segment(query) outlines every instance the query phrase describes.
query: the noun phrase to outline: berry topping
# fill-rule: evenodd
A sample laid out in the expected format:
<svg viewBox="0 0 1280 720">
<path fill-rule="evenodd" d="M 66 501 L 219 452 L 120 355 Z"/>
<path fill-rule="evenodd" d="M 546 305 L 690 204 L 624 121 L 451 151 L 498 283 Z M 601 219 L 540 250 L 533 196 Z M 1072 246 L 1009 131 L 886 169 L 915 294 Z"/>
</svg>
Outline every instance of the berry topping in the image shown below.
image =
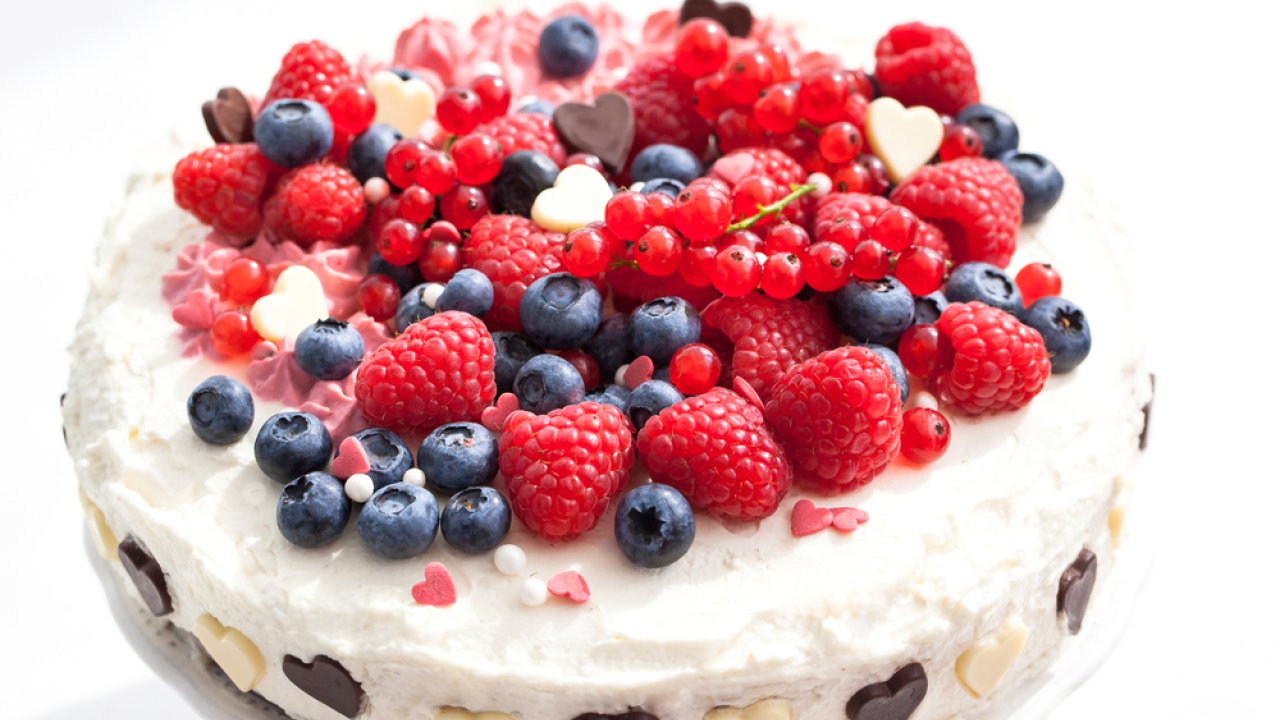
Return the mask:
<svg viewBox="0 0 1280 720">
<path fill-rule="evenodd" d="M 696 526 L 693 510 L 684 496 L 672 487 L 659 483 L 650 483 L 632 489 L 621 498 L 615 515 L 614 534 L 620 550 L 635 565 L 646 568 L 659 568 L 671 565 L 685 555 L 694 541 Z"/>
<path fill-rule="evenodd" d="M 1050 363 L 1041 334 L 1004 311 L 978 302 L 949 304 L 937 324 L 941 341 L 946 340 L 946 347 L 940 350 L 940 358 L 930 377 L 930 388 L 939 399 L 966 414 L 973 415 L 1019 409 L 1027 404 L 1042 390 L 1050 372 Z"/>
<path fill-rule="evenodd" d="M 923 220 L 936 226 L 943 232 L 952 254 L 958 262 L 983 261 L 1003 267 L 1007 265 L 1015 248 L 1023 200 L 1017 181 L 1001 163 L 980 158 L 963 158 L 922 168 L 895 189 L 890 200 L 911 210 Z"/>
<path fill-rule="evenodd" d="M 266 159 L 254 144 L 221 144 L 207 149 L 194 152 L 182 159 L 175 167 L 173 177 L 174 198 L 177 205 L 233 240 L 242 241 L 252 238 L 262 227 L 261 203 L 269 190 L 279 169 Z"/>
<path fill-rule="evenodd" d="M 848 346 L 826 352 L 791 368 L 779 379 L 766 405 L 765 415 L 793 465 L 797 482 L 826 493 L 844 492 L 866 484 L 882 471 L 897 454 L 901 431 L 901 407 L 900 390 L 886 361 L 870 348 Z"/>
<path fill-rule="evenodd" d="M 514 514 L 529 530 L 549 541 L 556 542 L 572 540 L 595 526 L 627 479 L 633 460 L 631 428 L 621 411 L 610 405 L 583 402 L 540 415 L 517 411 L 507 419 L 499 445 L 501 471 L 506 481 Z"/>
<path fill-rule="evenodd" d="M 491 485 L 496 474 L 498 465 L 498 445 L 496 436 L 487 428 L 479 424 L 467 422 L 458 422 L 439 426 L 425 437 L 417 452 L 418 465 L 425 475 L 427 487 L 433 491 L 444 494 L 455 493 L 470 487 Z"/>
<path fill-rule="evenodd" d="M 600 44 L 596 30 L 589 20 L 579 15 L 566 15 L 553 20 L 544 27 L 539 38 L 538 57 L 542 68 L 547 75 L 557 78 L 571 78 L 583 75 L 595 64 Z"/>
<path fill-rule="evenodd" d="M 943 114 L 954 115 L 963 108 L 980 100 L 974 65 L 968 50 L 958 37 L 949 30 L 914 22 L 893 27 L 877 43 L 875 77 L 882 94 L 895 98 L 907 106 L 926 105 Z"/>
<path fill-rule="evenodd" d="M 909 409 L 903 416 L 903 421 L 901 455 L 914 463 L 925 464 L 935 461 L 944 454 L 950 443 L 950 424 L 941 413 L 934 409 L 923 407 Z"/>
<path fill-rule="evenodd" d="M 327 111 L 319 104 L 311 101 L 287 99 L 276 101 L 265 107 L 258 116 L 254 128 L 254 138 L 264 156 L 281 167 L 294 168 L 317 161 L 329 153 L 334 141 L 334 128 Z"/>
<path fill-rule="evenodd" d="M 312 100 L 322 105 L 329 101 L 337 88 L 356 78 L 356 74 L 339 52 L 319 40 L 295 44 L 285 55 L 262 104 L 267 105 L 279 99 Z"/>
<path fill-rule="evenodd" d="M 285 411 L 272 416 L 264 422 L 256 438 L 254 449 L 255 459 L 260 469 L 269 477 L 281 483 L 287 483 L 298 477 L 310 472 L 324 469 L 328 465 L 333 448 L 329 432 L 317 417 L 309 413 L 293 411 Z"/>
<path fill-rule="evenodd" d="M 442 536 L 451 547 L 466 553 L 475 554 L 487 552 L 499 546 L 505 538 L 511 525 L 512 515 L 510 505 L 502 494 L 490 487 L 472 487 L 458 492 L 446 502 L 441 513 L 440 526 Z"/>
<path fill-rule="evenodd" d="M 731 376 L 744 378 L 766 401 L 775 381 L 791 366 L 809 359 L 838 344 L 838 333 L 821 305 L 794 299 L 778 300 L 757 295 L 738 299 L 726 298 L 713 301 L 703 312 L 703 323 L 726 337 L 733 345 L 730 367 Z"/>
<path fill-rule="evenodd" d="M 542 354 L 532 358 L 522 366 L 515 376 L 513 383 L 513 391 L 519 399 L 521 409 L 541 415 L 556 409 L 582 402 L 585 397 L 585 384 L 581 373 L 568 361 L 556 355 Z"/>
<path fill-rule="evenodd" d="M 321 380 L 340 380 L 345 378 L 359 366 L 365 351 L 364 339 L 357 330 L 345 322 L 328 319 L 319 321 L 303 330 L 299 335 L 294 347 L 294 357 L 299 367 L 312 376 Z"/>
<path fill-rule="evenodd" d="M 283 238 L 305 245 L 320 241 L 344 241 L 352 237 L 362 226 L 366 217 L 366 206 L 362 186 L 351 173 L 342 167 L 326 164 L 313 164 L 301 167 L 286 174 L 264 206 L 263 214 L 267 226 Z"/>
<path fill-rule="evenodd" d="M 312 548 L 325 545 L 337 539 L 345 528 L 350 515 L 351 504 L 345 493 L 342 482 L 330 474 L 316 471 L 308 473 L 289 482 L 282 490 L 277 507 L 277 525 L 283 536 L 291 543 L 299 547 Z"/>
<path fill-rule="evenodd" d="M 425 489 L 403 483 L 396 483 L 377 490 L 362 509 L 356 522 L 359 534 L 366 547 L 379 556 L 390 559 L 404 559 L 416 556 L 427 550 L 435 539 L 439 518 L 439 508 L 436 498 Z"/>
<path fill-rule="evenodd" d="M 216 445 L 228 445 L 237 441 L 247 433 L 252 424 L 254 416 L 254 405 L 252 395 L 242 383 L 226 376 L 216 375 L 203 380 L 192 392 L 187 401 L 187 412 L 192 431 L 204 442 Z"/>
<path fill-rule="evenodd" d="M 1037 300 L 1018 314 L 1022 322 L 1038 331 L 1042 337 L 1051 362 L 1052 372 L 1056 374 L 1069 372 L 1079 365 L 1089 354 L 1092 342 L 1088 321 L 1083 311 L 1072 302 L 1057 296 L 1047 296 Z"/>
</svg>

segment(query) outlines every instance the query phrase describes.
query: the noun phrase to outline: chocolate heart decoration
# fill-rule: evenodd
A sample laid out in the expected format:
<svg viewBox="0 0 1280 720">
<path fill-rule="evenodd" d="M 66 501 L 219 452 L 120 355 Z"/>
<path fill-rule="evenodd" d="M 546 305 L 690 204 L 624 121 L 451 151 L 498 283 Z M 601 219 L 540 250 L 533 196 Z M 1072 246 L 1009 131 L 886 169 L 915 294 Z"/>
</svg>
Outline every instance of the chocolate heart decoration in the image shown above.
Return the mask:
<svg viewBox="0 0 1280 720">
<path fill-rule="evenodd" d="M 1156 379 L 1154 373 L 1149 374 L 1152 390 L 1152 399 L 1145 404 L 1142 410 L 1144 418 L 1142 429 L 1139 439 L 1139 450 L 1145 450 L 1147 446 L 1148 430 L 1154 398 Z"/>
<path fill-rule="evenodd" d="M 611 171 L 620 171 L 626 164 L 634 138 L 635 128 L 635 118 L 633 109 L 627 97 L 615 92 L 607 92 L 597 97 L 593 104 L 571 102 L 560 105 L 553 114 L 553 123 L 562 140 L 574 150 L 596 155 Z"/>
<path fill-rule="evenodd" d="M 215 143 L 244 143 L 253 141 L 253 127 L 254 121 L 252 108 L 244 94 L 234 87 L 226 87 L 219 90 L 215 99 L 205 102 L 202 107 L 202 112 L 206 126 Z"/>
<path fill-rule="evenodd" d="M 681 25 L 693 19 L 703 17 L 718 21 L 727 29 L 730 35 L 737 37 L 746 37 L 750 35 L 754 22 L 751 11 L 746 5 L 736 2 L 720 3 L 715 0 L 687 0 L 682 5 L 679 17 L 679 21 Z"/>
<path fill-rule="evenodd" d="M 283 671 L 287 678 L 302 691 L 345 717 L 354 718 L 359 714 L 365 695 L 362 687 L 338 661 L 323 655 L 317 657 L 310 663 L 305 663 L 299 658 L 292 655 L 286 655 L 283 661 Z"/>
<path fill-rule="evenodd" d="M 573 720 L 660 720 L 656 716 L 641 709 L 630 708 L 626 713 L 607 714 L 597 713 L 586 713 L 576 716 Z"/>
<path fill-rule="evenodd" d="M 846 706 L 846 715 L 851 720 L 907 720 L 923 701 L 928 689 L 928 680 L 921 663 L 912 663 L 900 669 L 887 681 L 866 686 L 853 695 Z"/>
<path fill-rule="evenodd" d="M 129 535 L 117 546 L 117 553 L 122 564 L 148 608 L 155 617 L 162 617 L 174 611 L 172 599 L 168 591 L 164 572 L 150 552 L 133 536 Z"/>
<path fill-rule="evenodd" d="M 1082 549 L 1075 561 L 1065 570 L 1060 579 L 1057 601 L 1057 610 L 1066 616 L 1069 634 L 1075 635 L 1080 631 L 1096 580 L 1098 565 L 1096 555 L 1087 549 Z"/>
</svg>

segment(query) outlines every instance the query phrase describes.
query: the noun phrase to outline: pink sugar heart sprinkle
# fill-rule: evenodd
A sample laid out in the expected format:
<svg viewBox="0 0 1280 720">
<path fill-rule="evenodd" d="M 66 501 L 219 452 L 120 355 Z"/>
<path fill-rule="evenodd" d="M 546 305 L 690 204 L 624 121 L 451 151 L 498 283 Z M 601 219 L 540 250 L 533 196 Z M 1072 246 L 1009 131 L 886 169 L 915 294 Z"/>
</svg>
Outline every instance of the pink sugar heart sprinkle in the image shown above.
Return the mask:
<svg viewBox="0 0 1280 720">
<path fill-rule="evenodd" d="M 715 161 L 712 170 L 712 174 L 725 180 L 730 186 L 734 186 L 754 170 L 756 164 L 754 158 L 747 153 L 731 153 Z"/>
<path fill-rule="evenodd" d="M 332 461 L 331 472 L 334 476 L 344 480 L 358 473 L 367 473 L 372 467 L 367 453 L 361 442 L 354 437 L 348 437 L 340 444 L 338 456 Z"/>
<path fill-rule="evenodd" d="M 519 409 L 519 399 L 514 393 L 505 393 L 498 397 L 494 405 L 485 409 L 481 416 L 481 424 L 488 429 L 496 433 L 500 433 L 507 418 L 513 413 Z"/>
<path fill-rule="evenodd" d="M 791 518 L 791 531 L 794 537 L 801 537 L 817 533 L 832 525 L 833 521 L 833 512 L 829 509 L 816 507 L 812 500 L 799 500 L 793 507 Z"/>
<path fill-rule="evenodd" d="M 740 376 L 736 376 L 733 381 L 733 388 L 736 393 L 756 406 L 759 410 L 764 410 L 764 403 L 754 388 L 745 379 Z"/>
<path fill-rule="evenodd" d="M 547 584 L 547 588 L 550 594 L 568 599 L 576 603 L 586 603 L 590 597 L 590 590 L 584 578 L 578 572 L 570 570 L 555 574 Z"/>
<path fill-rule="evenodd" d="M 457 599 L 456 589 L 452 578 L 446 567 L 438 562 L 431 562 L 424 569 L 424 581 L 414 585 L 412 589 L 413 598 L 418 604 L 439 607 L 453 605 Z"/>
<path fill-rule="evenodd" d="M 832 511 L 833 516 L 832 525 L 836 530 L 843 532 L 851 532 L 857 529 L 861 524 L 865 524 L 869 519 L 869 515 L 864 511 L 860 509 L 851 507 L 833 508 Z"/>
<path fill-rule="evenodd" d="M 624 382 L 628 388 L 633 390 L 641 384 L 652 379 L 655 367 L 651 358 L 647 356 L 640 356 L 631 362 L 628 366 L 624 374 Z"/>
</svg>

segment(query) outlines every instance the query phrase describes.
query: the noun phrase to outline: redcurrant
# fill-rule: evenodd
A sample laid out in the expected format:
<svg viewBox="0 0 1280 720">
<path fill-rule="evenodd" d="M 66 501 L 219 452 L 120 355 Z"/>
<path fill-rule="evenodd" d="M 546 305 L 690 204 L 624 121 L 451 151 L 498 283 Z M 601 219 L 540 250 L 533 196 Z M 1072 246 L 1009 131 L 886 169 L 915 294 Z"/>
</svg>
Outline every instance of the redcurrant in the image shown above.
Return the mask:
<svg viewBox="0 0 1280 720">
<path fill-rule="evenodd" d="M 773 79 L 773 66 L 767 57 L 759 51 L 749 51 L 738 54 L 731 59 L 725 69 L 724 91 L 730 101 L 737 105 L 751 105 L 764 89 L 770 85 Z"/>
<path fill-rule="evenodd" d="M 555 353 L 572 365 L 582 378 L 585 388 L 594 389 L 600 385 L 600 370 L 597 361 L 590 355 L 580 350 L 562 350 Z"/>
<path fill-rule="evenodd" d="M 847 284 L 850 272 L 848 252 L 838 244 L 824 241 L 812 244 L 807 250 L 802 262 L 805 282 L 819 292 L 832 292 Z"/>
<path fill-rule="evenodd" d="M 603 163 L 598 156 L 588 153 L 578 152 L 569 155 L 566 161 L 566 166 L 579 165 L 584 165 L 595 170 L 603 175 L 607 173 Z"/>
<path fill-rule="evenodd" d="M 364 278 L 360 283 L 357 289 L 357 299 L 362 311 L 373 319 L 381 321 L 386 320 L 394 316 L 401 298 L 401 291 L 392 278 L 383 274 L 373 274 Z"/>
<path fill-rule="evenodd" d="M 570 232 L 564 247 L 563 262 L 566 270 L 578 277 L 594 277 L 607 269 L 620 243 L 609 229 L 593 224 Z"/>
<path fill-rule="evenodd" d="M 755 216 L 762 207 L 770 205 L 784 197 L 786 193 L 784 188 L 767 175 L 753 175 L 740 180 L 733 190 L 733 214 L 736 219 L 743 219 Z"/>
<path fill-rule="evenodd" d="M 714 20 L 706 18 L 697 18 L 688 22 L 681 27 L 676 39 L 675 52 L 675 63 L 678 71 L 691 78 L 700 78 L 719 70 L 729 57 L 730 41 L 728 32 L 723 25 Z"/>
<path fill-rule="evenodd" d="M 888 251 L 876 240 L 863 240 L 856 245 L 850 255 L 850 272 L 853 277 L 864 280 L 875 280 L 883 278 L 888 272 L 890 263 Z"/>
<path fill-rule="evenodd" d="M 883 163 L 876 155 L 865 153 L 858 156 L 857 164 L 866 170 L 868 179 L 864 192 L 874 195 L 884 195 L 889 188 L 890 182 L 887 171 Z"/>
<path fill-rule="evenodd" d="M 470 88 L 452 87 L 445 91 L 437 103 L 436 113 L 438 122 L 443 129 L 451 134 L 462 135 L 471 132 L 482 120 L 484 112 L 480 96 Z"/>
<path fill-rule="evenodd" d="M 261 338 L 252 326 L 249 315 L 241 310 L 225 310 L 215 317 L 210 328 L 210 337 L 214 350 L 227 357 L 236 357 L 250 351 Z"/>
<path fill-rule="evenodd" d="M 905 370 L 912 375 L 922 378 L 928 378 L 937 365 L 940 358 L 940 334 L 934 324 L 917 324 L 907 328 L 899 338 L 898 353 Z"/>
<path fill-rule="evenodd" d="M 620 239 L 628 242 L 637 240 L 647 230 L 654 225 L 653 214 L 648 197 L 640 193 L 629 191 L 623 191 L 611 197 L 605 208 L 605 222 L 609 229 Z"/>
<path fill-rule="evenodd" d="M 810 236 L 801 225 L 789 222 L 782 222 L 770 228 L 765 237 L 764 252 L 771 255 L 784 252 L 801 253 L 810 245 Z"/>
<path fill-rule="evenodd" d="M 502 168 L 502 148 L 496 139 L 486 134 L 474 133 L 460 138 L 454 143 L 451 152 L 456 168 L 457 179 L 461 183 L 468 185 L 482 185 L 494 179 Z"/>
<path fill-rule="evenodd" d="M 379 233 L 377 241 L 377 250 L 388 263 L 398 266 L 408 265 L 418 259 L 423 250 L 426 241 L 417 225 L 407 220 L 397 219 L 388 222 Z"/>
<path fill-rule="evenodd" d="M 454 160 L 448 155 L 437 150 L 430 150 L 418 163 L 413 178 L 415 183 L 425 188 L 434 195 L 439 196 L 452 189 L 457 181 L 457 169 Z"/>
<path fill-rule="evenodd" d="M 935 461 L 945 453 L 949 445 L 951 429 L 949 423 L 943 415 L 936 410 L 925 407 L 917 407 L 904 412 L 901 442 L 901 454 L 910 461 L 921 464 L 926 464 Z"/>
<path fill-rule="evenodd" d="M 366 86 L 360 82 L 349 82 L 337 87 L 327 102 L 326 107 L 335 130 L 344 135 L 356 135 L 368 128 L 376 112 L 376 100 Z"/>
<path fill-rule="evenodd" d="M 399 213 L 400 218 L 421 226 L 431 217 L 435 209 L 435 198 L 423 187 L 415 185 L 406 189 L 400 196 Z"/>
<path fill-rule="evenodd" d="M 739 245 L 732 245 L 718 252 L 713 279 L 716 290 L 729 297 L 742 297 L 759 287 L 762 272 L 761 263 L 756 253 L 749 248 Z"/>
<path fill-rule="evenodd" d="M 713 284 L 716 265 L 716 260 L 719 250 L 715 245 L 691 245 L 683 249 L 679 269 L 679 274 L 686 282 L 695 287 L 705 287 Z"/>
<path fill-rule="evenodd" d="M 721 72 L 716 72 L 694 81 L 693 92 L 693 106 L 695 111 L 706 120 L 716 120 L 722 112 L 731 105 L 723 90 L 725 75 Z"/>
<path fill-rule="evenodd" d="M 913 246 L 908 248 L 898 256 L 893 274 L 901 281 L 914 296 L 925 296 L 940 289 L 946 270 L 946 262 L 936 250 L 922 246 Z"/>
<path fill-rule="evenodd" d="M 833 191 L 842 193 L 853 192 L 868 192 L 871 184 L 871 178 L 866 168 L 859 164 L 856 163 L 842 166 L 830 173 Z"/>
<path fill-rule="evenodd" d="M 438 241 L 430 241 L 418 260 L 418 267 L 425 280 L 429 282 L 446 282 L 462 267 L 462 260 L 460 246 L 451 243 Z"/>
<path fill-rule="evenodd" d="M 482 110 L 481 115 L 481 122 L 486 122 L 506 114 L 510 106 L 512 98 L 512 89 L 503 76 L 489 74 L 476 77 L 471 81 L 470 86 L 479 99 Z"/>
<path fill-rule="evenodd" d="M 761 289 L 766 295 L 779 299 L 784 299 L 793 297 L 800 292 L 804 285 L 803 267 L 798 255 L 794 252 L 787 251 L 778 253 L 768 256 L 764 264 L 761 281 Z"/>
<path fill-rule="evenodd" d="M 407 188 L 415 182 L 415 173 L 420 162 L 427 156 L 431 149 L 422 139 L 402 139 L 389 150 L 385 163 L 385 168 L 388 180 L 395 186 L 399 188 Z"/>
<path fill-rule="evenodd" d="M 870 237 L 880 243 L 887 250 L 891 252 L 898 252 L 913 244 L 918 225 L 918 218 L 909 210 L 898 205 L 887 209 L 881 213 L 867 230 Z"/>
<path fill-rule="evenodd" d="M 248 306 L 267 293 L 270 277 L 267 268 L 257 260 L 242 256 L 231 262 L 226 268 L 223 274 L 221 296 L 237 306 Z"/>
<path fill-rule="evenodd" d="M 862 134 L 853 123 L 846 121 L 832 123 L 825 127 L 819 137 L 819 147 L 822 157 L 828 162 L 834 164 L 845 164 L 854 160 L 861 150 L 863 143 Z"/>
<path fill-rule="evenodd" d="M 767 132 L 776 133 L 790 133 L 800 121 L 798 91 L 796 84 L 776 84 L 765 90 L 753 106 L 753 117 L 758 125 Z"/>
<path fill-rule="evenodd" d="M 842 70 L 823 70 L 806 75 L 802 80 L 799 92 L 800 111 L 803 118 L 815 124 L 824 125 L 835 121 L 840 118 L 850 91 L 849 79 Z"/>
<path fill-rule="evenodd" d="M 677 197 L 670 217 L 676 228 L 685 238 L 696 244 L 711 242 L 723 234 L 730 223 L 733 210 L 731 201 L 728 194 L 718 190 L 716 186 L 708 184 L 687 186 Z"/>
<path fill-rule="evenodd" d="M 645 232 L 636 243 L 634 250 L 634 258 L 640 270 L 651 276 L 660 277 L 672 274 L 679 268 L 682 254 L 682 242 L 675 232 L 663 226 L 656 226 Z"/>
<path fill-rule="evenodd" d="M 726 153 L 741 148 L 757 146 L 763 142 L 764 136 L 764 131 L 755 120 L 750 110 L 736 107 L 731 107 L 720 113 L 716 122 L 715 132 L 720 149 Z"/>
<path fill-rule="evenodd" d="M 953 122 L 945 131 L 942 143 L 938 150 L 939 158 L 943 161 L 948 161 L 959 158 L 980 156 L 983 151 L 983 143 L 980 135 L 970 126 L 960 123 Z"/>
<path fill-rule="evenodd" d="M 1047 263 L 1030 263 L 1022 268 L 1015 277 L 1015 281 L 1019 288 L 1025 306 L 1029 306 L 1042 297 L 1060 295 L 1062 288 L 1062 279 L 1057 270 Z"/>
<path fill-rule="evenodd" d="M 489 205 L 486 195 L 477 187 L 466 185 L 459 185 L 440 198 L 440 208 L 442 217 L 453 224 L 458 230 L 469 230 L 483 217 L 488 213 Z"/>
<path fill-rule="evenodd" d="M 721 371 L 721 361 L 718 355 L 710 346 L 700 343 L 692 343 L 676 350 L 671 359 L 669 366 L 671 382 L 680 392 L 687 396 L 699 395 L 712 389 L 719 379 Z"/>
</svg>

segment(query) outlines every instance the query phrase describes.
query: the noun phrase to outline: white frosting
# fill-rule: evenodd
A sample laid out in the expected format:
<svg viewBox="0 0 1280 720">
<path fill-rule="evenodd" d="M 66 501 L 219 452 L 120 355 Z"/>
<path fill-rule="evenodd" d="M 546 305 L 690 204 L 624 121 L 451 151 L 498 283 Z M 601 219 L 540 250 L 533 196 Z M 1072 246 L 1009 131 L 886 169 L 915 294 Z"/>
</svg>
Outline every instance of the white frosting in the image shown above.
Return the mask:
<svg viewBox="0 0 1280 720">
<path fill-rule="evenodd" d="M 80 483 L 118 537 L 138 536 L 164 568 L 175 608 L 171 621 L 189 631 L 204 612 L 247 635 L 267 662 L 257 691 L 296 717 L 330 720 L 341 717 L 296 688 L 280 669 L 283 655 L 336 657 L 370 696 L 364 719 L 431 719 L 443 705 L 508 712 L 523 720 L 566 720 L 584 712 L 620 712 L 635 705 L 668 720 L 697 720 L 717 705 L 745 706 L 775 695 L 790 701 L 794 720 L 841 718 L 851 694 L 916 660 L 926 667 L 930 690 L 913 720 L 994 717 L 1007 694 L 1033 677 L 1068 638 L 1055 607 L 1058 579 L 1083 546 L 1098 554 L 1103 583 L 1114 559 L 1106 519 L 1131 480 L 1148 386 L 1125 265 L 1114 252 L 1125 240 L 1078 179 L 1068 173 L 1067 194 L 1042 226 L 1025 228 L 1013 265 L 1050 260 L 1066 280 L 1065 293 L 1088 311 L 1095 339 L 1092 355 L 1074 373 L 1054 378 L 1026 410 L 978 420 L 952 417 L 952 446 L 941 460 L 923 470 L 896 463 L 871 485 L 838 500 L 865 509 L 872 519 L 852 535 L 830 532 L 797 539 L 789 533 L 789 511 L 800 492 L 760 526 L 729 527 L 701 515 L 693 548 L 680 562 L 660 572 L 635 569 L 617 551 L 609 518 L 578 542 L 552 548 L 516 524 L 508 540 L 527 552 L 527 568 L 511 576 L 498 571 L 492 557 L 455 553 L 440 539 L 418 560 L 385 561 L 365 550 L 351 526 L 335 544 L 314 551 L 292 547 L 274 526 L 279 486 L 256 469 L 251 446 L 260 422 L 282 407 L 259 401 L 253 430 L 230 448 L 205 445 L 189 430 L 184 398 L 201 379 L 218 372 L 244 377 L 244 365 L 183 358 L 159 281 L 180 248 L 201 238 L 206 229 L 173 206 L 168 172 L 177 158 L 204 139 L 164 142 L 131 181 L 128 196 L 105 234 L 76 341 L 64 419 Z M 957 681 L 953 664 L 977 639 L 998 631 L 1012 617 L 1030 630 L 1026 648 L 992 696 L 975 700 Z M 593 594 L 585 606 L 557 599 L 529 608 L 529 578 L 543 582 L 570 566 L 585 576 Z M 428 561 L 444 562 L 457 584 L 458 603 L 446 608 L 417 606 L 409 593 Z"/>
</svg>

